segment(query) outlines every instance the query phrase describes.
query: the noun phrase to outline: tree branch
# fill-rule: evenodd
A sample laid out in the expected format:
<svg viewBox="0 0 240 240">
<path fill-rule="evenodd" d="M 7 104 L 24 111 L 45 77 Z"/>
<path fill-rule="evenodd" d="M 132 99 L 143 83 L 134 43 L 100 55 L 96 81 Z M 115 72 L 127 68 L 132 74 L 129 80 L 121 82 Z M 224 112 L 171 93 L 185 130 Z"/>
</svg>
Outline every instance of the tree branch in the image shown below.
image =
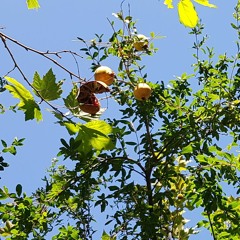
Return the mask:
<svg viewBox="0 0 240 240">
<path fill-rule="evenodd" d="M 5 43 L 6 41 L 6 39 L 14 43 L 28 51 L 30 51 L 42 56 L 49 60 L 59 67 L 65 71 L 69 74 L 71 78 L 74 77 L 80 80 L 85 81 L 82 78 L 66 68 L 54 59 L 48 56 L 49 55 L 54 55 L 59 58 L 61 58 L 62 57 L 58 54 L 65 53 L 69 53 L 75 56 L 77 56 L 81 57 L 81 56 L 74 52 L 67 50 L 65 50 L 57 52 L 53 52 L 45 51 L 47 52 L 39 51 L 37 50 L 27 46 L 10 37 L 6 35 L 1 32 L 0 31 L 0 36 Z"/>
<path fill-rule="evenodd" d="M 215 236 L 215 232 L 214 231 L 212 222 L 210 217 L 210 213 L 207 212 L 207 214 L 209 221 L 212 233 L 213 237 L 213 240 L 217 240 L 217 238 Z"/>
<path fill-rule="evenodd" d="M 0 35 L 2 41 L 4 45 L 4 46 L 9 54 L 14 64 L 12 71 L 16 68 L 19 72 L 23 78 L 32 89 L 37 93 L 38 97 L 55 111 L 59 113 L 62 117 L 67 119 L 68 121 L 72 122 L 72 120 L 70 119 L 63 113 L 50 103 L 42 97 L 38 90 L 31 84 L 25 75 L 22 70 L 17 63 L 14 56 L 13 55 L 6 42 L 6 38 L 5 37 L 1 35 L 1 32 Z"/>
</svg>

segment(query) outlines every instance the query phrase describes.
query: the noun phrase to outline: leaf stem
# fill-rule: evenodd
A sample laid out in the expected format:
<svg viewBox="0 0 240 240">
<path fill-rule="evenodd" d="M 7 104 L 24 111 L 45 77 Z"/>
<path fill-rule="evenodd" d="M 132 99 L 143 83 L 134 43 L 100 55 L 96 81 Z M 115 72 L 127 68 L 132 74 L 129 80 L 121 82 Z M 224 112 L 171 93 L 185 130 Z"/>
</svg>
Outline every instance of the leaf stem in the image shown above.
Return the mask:
<svg viewBox="0 0 240 240">
<path fill-rule="evenodd" d="M 207 213 L 207 214 L 209 221 L 212 233 L 213 237 L 213 240 L 217 240 L 216 236 L 215 235 L 214 228 L 213 230 L 213 225 L 211 220 L 210 213 Z"/>
</svg>

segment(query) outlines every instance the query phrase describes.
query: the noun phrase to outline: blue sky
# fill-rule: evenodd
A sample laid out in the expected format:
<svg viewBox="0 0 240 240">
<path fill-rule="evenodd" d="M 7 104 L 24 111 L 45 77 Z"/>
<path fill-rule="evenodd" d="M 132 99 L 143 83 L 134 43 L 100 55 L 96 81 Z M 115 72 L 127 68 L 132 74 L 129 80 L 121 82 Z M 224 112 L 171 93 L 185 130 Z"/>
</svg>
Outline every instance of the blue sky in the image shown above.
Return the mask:
<svg viewBox="0 0 240 240">
<path fill-rule="evenodd" d="M 41 6 L 39 10 L 27 10 L 25 0 L 19 1 L 10 0 L 1 2 L 0 26 L 4 27 L 3 32 L 22 43 L 42 51 L 50 50 L 51 51 L 70 50 L 78 52 L 82 45 L 76 41 L 77 36 L 89 40 L 93 38 L 95 33 L 104 34 L 106 40 L 111 36 L 112 30 L 106 18 L 115 20 L 111 13 L 120 11 L 120 1 L 113 0 L 65 1 L 61 0 L 39 1 Z M 18 154 L 14 157 L 10 155 L 4 156 L 10 165 L 1 175 L 0 186 L 7 185 L 13 190 L 18 183 L 22 184 L 25 191 L 29 193 L 41 185 L 41 180 L 51 163 L 51 159 L 55 157 L 60 145 L 59 139 L 67 136 L 66 130 L 53 123 L 55 120 L 49 112 L 44 111 L 44 121 L 39 123 L 32 121 L 24 122 L 24 115 L 20 113 L 15 114 L 9 111 L 0 116 L 0 138 L 10 143 L 14 137 L 26 138 L 24 147 L 18 149 Z M 163 1 L 153 0 L 130 0 L 131 12 L 133 18 L 138 20 L 137 26 L 138 32 L 147 35 L 151 32 L 167 37 L 153 41 L 158 50 L 154 57 L 146 57 L 144 61 L 149 80 L 154 82 L 163 80 L 165 83 L 184 72 L 192 73 L 193 53 L 192 45 L 195 37 L 188 34 L 189 30 L 178 22 L 177 8 L 169 10 L 163 5 Z M 236 48 L 234 44 L 236 33 L 231 29 L 230 24 L 233 20 L 232 15 L 234 6 L 237 1 L 216 0 L 210 2 L 217 5 L 218 9 L 211 9 L 195 4 L 199 15 L 206 27 L 204 32 L 209 36 L 208 45 L 214 47 L 217 54 L 226 52 L 230 55 L 235 53 Z M 67 74 L 40 56 L 32 54 L 16 46 L 10 45 L 19 64 L 27 76 L 31 80 L 35 71 L 39 71 L 40 76 L 44 74 L 52 67 L 57 79 L 66 79 L 65 84 L 69 81 L 71 87 L 71 81 Z M 7 73 L 13 66 L 3 47 L 0 42 L 0 77 Z M 90 69 L 91 62 L 84 59 L 79 62 L 81 77 L 91 78 L 92 74 Z M 77 70 L 73 58 L 64 54 L 61 63 L 73 71 Z M 16 103 L 15 99 L 10 99 L 8 94 L 4 92 L 1 96 L 0 103 L 7 106 Z M 102 118 L 109 117 L 115 109 L 110 107 L 104 114 Z M 118 66 L 112 62 L 105 62 L 116 71 Z M 18 72 L 12 72 L 10 76 L 20 80 Z M 48 108 L 44 105 L 43 109 Z"/>
</svg>

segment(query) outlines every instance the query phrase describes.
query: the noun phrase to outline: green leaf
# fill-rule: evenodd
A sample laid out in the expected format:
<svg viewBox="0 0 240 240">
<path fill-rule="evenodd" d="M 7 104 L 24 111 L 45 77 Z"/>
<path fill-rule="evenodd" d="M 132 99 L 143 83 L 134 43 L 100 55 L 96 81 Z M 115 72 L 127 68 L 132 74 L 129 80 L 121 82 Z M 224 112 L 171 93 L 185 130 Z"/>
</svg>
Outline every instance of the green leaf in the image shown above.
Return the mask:
<svg viewBox="0 0 240 240">
<path fill-rule="evenodd" d="M 196 27 L 196 26 L 198 22 L 198 16 L 196 11 L 195 10 L 194 6 L 190 0 L 180 0 L 178 4 L 178 8 L 179 18 L 180 22 L 187 27 L 192 28 Z"/>
<path fill-rule="evenodd" d="M 184 154 L 188 153 L 192 153 L 193 151 L 193 149 L 191 145 L 189 145 L 183 148 L 181 153 Z"/>
<path fill-rule="evenodd" d="M 76 124 L 69 122 L 63 122 L 62 124 L 66 127 L 70 135 L 73 135 L 77 133 L 78 131 L 79 133 L 80 128 L 78 124 Z"/>
<path fill-rule="evenodd" d="M 101 239 L 102 240 L 115 240 L 116 238 L 117 237 L 112 237 L 109 235 L 104 231 L 103 232 Z"/>
<path fill-rule="evenodd" d="M 113 143 L 108 135 L 113 132 L 112 131 L 112 127 L 108 124 L 105 122 L 101 120 L 95 120 L 80 126 L 80 130 L 77 139 L 82 141 L 81 147 L 86 151 L 90 151 L 91 149 L 100 150 L 109 150 L 114 148 L 114 144 Z"/>
<path fill-rule="evenodd" d="M 12 78 L 8 77 L 5 77 L 8 82 L 12 83 L 12 85 L 7 85 L 6 87 L 12 94 L 15 98 L 18 98 L 23 101 L 27 99 L 33 99 L 33 97 L 31 93 L 20 83 L 16 80 Z"/>
<path fill-rule="evenodd" d="M 63 98 L 65 106 L 74 114 L 77 114 L 79 111 L 78 106 L 79 108 L 79 104 L 77 100 L 78 89 L 77 86 L 74 86 L 74 87 L 69 94 L 64 100 Z"/>
<path fill-rule="evenodd" d="M 11 85 L 9 84 L 4 87 L 14 96 L 12 97 L 14 97 L 19 99 L 20 101 L 17 107 L 25 113 L 25 121 L 30 120 L 35 118 L 38 121 L 42 120 L 42 115 L 40 109 L 38 105 L 35 101 L 32 94 L 20 83 L 16 80 L 12 78 L 8 77 L 5 77 L 5 78 Z"/>
<path fill-rule="evenodd" d="M 51 68 L 41 80 L 41 78 L 37 72 L 35 72 L 33 82 L 33 87 L 38 91 L 34 91 L 37 96 L 39 96 L 40 93 L 40 97 L 47 101 L 50 101 L 55 100 L 61 97 L 61 95 L 62 91 L 61 86 L 63 82 L 61 81 L 57 83 L 56 82 L 56 78 Z"/>
<path fill-rule="evenodd" d="M 8 198 L 8 192 L 4 191 L 5 189 L 4 190 L 0 188 L 0 200 L 4 200 Z"/>
<path fill-rule="evenodd" d="M 23 141 L 24 143 L 25 138 L 17 139 L 19 138 L 15 137 L 13 142 L 11 143 L 15 146 L 23 146 Z"/>
<path fill-rule="evenodd" d="M 112 133 L 112 128 L 109 124 L 102 120 L 94 120 L 96 121 L 92 121 L 85 124 L 85 126 L 94 130 L 98 130 L 100 132 L 105 135 L 107 135 L 111 133 Z"/>
<path fill-rule="evenodd" d="M 26 1 L 28 9 L 36 9 L 40 8 L 40 6 L 38 2 L 38 0 L 28 0 Z"/>
<path fill-rule="evenodd" d="M 40 109 L 38 105 L 35 101 L 36 100 L 30 100 L 30 99 L 24 103 L 25 104 L 21 106 L 19 105 L 20 108 L 19 109 L 23 110 L 25 113 L 25 121 L 34 119 L 34 118 L 38 121 L 42 120 L 42 115 L 40 111 Z"/>
<path fill-rule="evenodd" d="M 16 192 L 19 197 L 21 196 L 22 192 L 22 185 L 20 184 L 19 183 L 16 187 Z"/>
<path fill-rule="evenodd" d="M 14 155 L 16 155 L 17 152 L 16 149 L 12 144 L 11 146 L 3 149 L 2 152 L 7 153 L 8 152 Z"/>
<path fill-rule="evenodd" d="M 7 147 L 7 143 L 3 140 L 1 140 L 3 147 L 6 148 Z"/>
</svg>

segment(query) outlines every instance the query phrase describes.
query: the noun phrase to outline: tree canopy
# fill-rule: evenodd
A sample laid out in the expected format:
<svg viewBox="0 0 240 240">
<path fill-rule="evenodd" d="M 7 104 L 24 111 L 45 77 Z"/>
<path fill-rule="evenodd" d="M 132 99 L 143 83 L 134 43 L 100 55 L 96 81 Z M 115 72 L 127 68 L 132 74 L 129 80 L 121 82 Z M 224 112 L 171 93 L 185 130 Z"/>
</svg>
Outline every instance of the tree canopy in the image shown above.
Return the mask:
<svg viewBox="0 0 240 240">
<path fill-rule="evenodd" d="M 7 185 L 0 188 L 0 236 L 6 239 L 111 239 L 171 239 L 188 240 L 203 228 L 210 232 L 213 240 L 229 239 L 234 240 L 239 239 L 240 203 L 238 195 L 240 191 L 240 179 L 239 175 L 240 163 L 239 147 L 240 133 L 240 47 L 239 2 L 235 8 L 231 27 L 236 33 L 236 53 L 232 56 L 225 52 L 216 56 L 213 48 L 208 46 L 204 25 L 200 22 L 192 1 L 188 0 L 179 0 L 178 5 L 179 20 L 184 26 L 189 27 L 189 32 L 195 39 L 193 46 L 194 51 L 191 75 L 184 72 L 171 81 L 150 81 L 144 65 L 144 58 L 153 58 L 158 50 L 154 45 L 154 41 L 164 38 L 152 32 L 147 37 L 139 33 L 137 23 L 130 11 L 123 8 L 124 2 L 120 5 L 120 10 L 108 18 L 111 35 L 107 37 L 98 32 L 91 41 L 85 40 L 84 36 L 77 37 L 77 42 L 81 46 L 79 53 L 69 50 L 57 51 L 43 51 L 33 48 L 1 31 L 0 36 L 2 42 L 1 51 L 5 52 L 10 60 L 9 71 L 0 77 L 0 93 L 10 99 L 15 98 L 15 103 L 8 106 L 4 103 L 0 103 L 0 107 L 2 118 L 7 110 L 18 114 L 23 113 L 26 122 L 35 121 L 41 124 L 45 107 L 53 115 L 56 125 L 66 130 L 66 136 L 57 140 L 60 144 L 59 149 L 52 161 L 46 174 L 43 178 L 42 185 L 31 194 L 26 193 L 22 185 L 18 184 L 12 192 Z M 43 58 L 49 66 L 49 70 L 42 76 L 37 69 L 30 80 L 20 65 L 13 46 L 26 50 L 26 54 L 33 54 Z M 9 164 L 5 159 L 6 154 L 16 155 L 19 147 L 24 147 L 25 138 L 15 138 L 10 144 L 1 138 L 0 171 L 5 171 Z M 93 75 L 89 80 L 79 74 L 79 59 L 85 58 Z M 78 71 L 74 72 L 58 61 L 65 54 L 72 56 Z M 203 218 L 194 225 L 189 225 L 184 213 L 200 211 Z M 113 112 L 110 117 L 104 119 L 104 113 L 108 110 L 108 106 L 101 107 L 103 101 L 114 105 L 119 114 Z M 40 7 L 37 0 L 27 0 L 27 8 L 36 10 Z M 70 77 L 66 80 L 55 74 L 53 66 L 60 69 Z M 194 0 L 194 2 L 208 7 L 215 8 L 208 0 Z M 164 4 L 169 8 L 173 7 L 173 0 L 165 0 Z M 115 62 L 117 69 L 113 71 L 107 63 Z M 95 222 L 104 224 L 102 229 Z"/>
</svg>

